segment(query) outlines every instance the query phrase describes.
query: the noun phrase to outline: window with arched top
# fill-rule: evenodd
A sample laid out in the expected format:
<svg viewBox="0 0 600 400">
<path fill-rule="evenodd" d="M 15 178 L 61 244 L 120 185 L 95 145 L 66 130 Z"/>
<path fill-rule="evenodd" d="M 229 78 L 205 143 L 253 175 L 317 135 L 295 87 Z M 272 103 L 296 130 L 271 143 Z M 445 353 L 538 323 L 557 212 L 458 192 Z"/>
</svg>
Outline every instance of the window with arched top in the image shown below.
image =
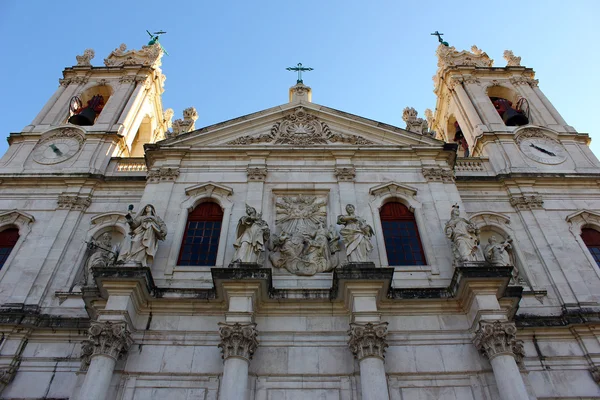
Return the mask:
<svg viewBox="0 0 600 400">
<path fill-rule="evenodd" d="M 19 238 L 19 230 L 16 228 L 9 228 L 0 232 L 0 268 L 3 267 L 11 252 L 13 248 L 17 242 Z"/>
<path fill-rule="evenodd" d="M 583 228 L 581 231 L 581 237 L 594 259 L 597 265 L 600 267 L 600 232 L 594 229 L 590 228 Z"/>
<path fill-rule="evenodd" d="M 205 202 L 197 206 L 188 216 L 185 230 L 180 250 L 178 261 L 178 265 L 187 266 L 214 266 L 216 261 L 223 216 L 223 212 L 221 208 L 218 204 L 211 202 Z"/>
<path fill-rule="evenodd" d="M 426 262 L 420 237 L 414 214 L 410 211 L 408 207 L 399 202 L 388 202 L 380 210 L 380 217 L 388 261 L 389 266 L 398 265 L 425 265 Z"/>
</svg>

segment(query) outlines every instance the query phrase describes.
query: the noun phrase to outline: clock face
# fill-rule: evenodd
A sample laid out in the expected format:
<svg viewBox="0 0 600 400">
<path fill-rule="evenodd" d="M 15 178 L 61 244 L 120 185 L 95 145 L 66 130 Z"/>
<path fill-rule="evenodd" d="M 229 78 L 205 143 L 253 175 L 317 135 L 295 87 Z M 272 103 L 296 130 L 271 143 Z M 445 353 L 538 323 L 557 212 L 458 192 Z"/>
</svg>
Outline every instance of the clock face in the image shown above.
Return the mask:
<svg viewBox="0 0 600 400">
<path fill-rule="evenodd" d="M 54 164 L 62 162 L 74 156 L 80 150 L 80 143 L 77 139 L 66 137 L 57 137 L 59 138 L 50 139 L 42 143 L 40 143 L 33 153 L 33 159 L 40 164 Z"/>
<path fill-rule="evenodd" d="M 566 153 L 564 149 L 560 144 L 549 139 L 534 137 L 532 138 L 528 138 L 521 141 L 519 146 L 522 152 L 529 158 L 537 162 L 547 164 L 558 164 L 564 162 L 566 159 Z"/>
</svg>

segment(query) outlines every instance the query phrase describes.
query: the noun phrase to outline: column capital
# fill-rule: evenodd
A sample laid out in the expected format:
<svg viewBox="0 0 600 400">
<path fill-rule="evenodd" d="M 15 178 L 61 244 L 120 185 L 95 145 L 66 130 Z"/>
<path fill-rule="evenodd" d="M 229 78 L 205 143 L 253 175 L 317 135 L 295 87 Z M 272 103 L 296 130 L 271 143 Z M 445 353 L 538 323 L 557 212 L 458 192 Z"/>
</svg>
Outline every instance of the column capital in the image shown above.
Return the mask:
<svg viewBox="0 0 600 400">
<path fill-rule="evenodd" d="M 105 355 L 113 358 L 117 360 L 125 355 L 133 343 L 129 329 L 126 322 L 117 322 L 103 321 L 105 322 L 92 321 L 88 333 L 88 339 L 83 342 L 81 353 L 82 370 L 86 370 L 93 356 L 98 355 Z"/>
<path fill-rule="evenodd" d="M 225 323 L 219 323 L 219 333 L 221 338 L 221 342 L 218 346 L 222 352 L 222 357 L 225 361 L 230 357 L 239 357 L 250 361 L 259 343 L 257 339 L 258 333 L 255 323 L 242 324 L 238 323 L 229 324 Z"/>
<path fill-rule="evenodd" d="M 368 323 L 364 324 L 354 323 L 350 323 L 350 327 L 348 334 L 350 337 L 348 344 L 350 350 L 359 361 L 368 357 L 377 357 L 383 359 L 385 358 L 385 351 L 388 346 L 386 339 L 388 322 L 381 322 L 379 323 Z"/>
<path fill-rule="evenodd" d="M 473 342 L 478 350 L 483 354 L 487 356 L 490 360 L 499 355 L 512 355 L 518 363 L 522 362 L 524 355 L 523 341 L 516 339 L 517 328 L 514 322 L 502 321 L 480 321 L 478 329 Z"/>
</svg>

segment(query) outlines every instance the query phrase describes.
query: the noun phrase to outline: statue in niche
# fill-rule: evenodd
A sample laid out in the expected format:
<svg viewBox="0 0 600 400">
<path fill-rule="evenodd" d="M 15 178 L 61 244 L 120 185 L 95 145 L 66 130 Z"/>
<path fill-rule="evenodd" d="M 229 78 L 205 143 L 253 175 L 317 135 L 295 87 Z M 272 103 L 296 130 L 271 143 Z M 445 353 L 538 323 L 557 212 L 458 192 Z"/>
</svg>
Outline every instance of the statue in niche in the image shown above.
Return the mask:
<svg viewBox="0 0 600 400">
<path fill-rule="evenodd" d="M 512 264 L 508 250 L 512 250 L 512 239 L 509 237 L 505 240 L 500 243 L 499 244 L 495 236 L 491 236 L 488 240 L 488 244 L 484 250 L 484 257 L 490 264 L 500 266 L 508 266 L 512 265 Z"/>
<path fill-rule="evenodd" d="M 276 222 L 281 232 L 273 239 L 272 252 L 269 258 L 274 268 L 283 268 L 296 275 L 309 276 L 319 273 L 331 271 L 339 265 L 337 254 L 339 250 L 339 236 L 333 227 L 327 228 L 325 223 L 326 217 L 326 202 L 314 196 L 306 196 L 300 195 L 296 197 L 290 196 L 284 197 L 276 202 L 277 213 Z"/>
<path fill-rule="evenodd" d="M 460 216 L 459 206 L 455 204 L 452 208 L 451 215 L 451 219 L 445 224 L 445 235 L 451 240 L 453 256 L 455 264 L 459 264 L 465 262 L 471 262 L 480 261 L 478 254 L 480 240 L 479 237 L 479 229 L 473 224 Z"/>
<path fill-rule="evenodd" d="M 115 263 L 118 256 L 119 247 L 112 245 L 113 236 L 110 232 L 106 232 L 96 239 L 92 239 L 88 244 L 88 249 L 92 252 L 86 262 L 84 279 L 83 282 L 84 285 L 89 285 L 93 284 L 94 280 L 92 273 L 92 268 L 105 267 L 112 265 Z"/>
<path fill-rule="evenodd" d="M 368 255 L 373 249 L 370 239 L 374 233 L 373 228 L 367 224 L 365 220 L 355 214 L 355 206 L 349 203 L 346 207 L 347 215 L 341 215 L 337 217 L 337 225 L 343 225 L 345 226 L 339 231 L 346 247 L 348 262 L 355 263 L 368 262 Z"/>
<path fill-rule="evenodd" d="M 125 218 L 127 223 L 130 227 L 130 235 L 131 237 L 129 249 L 119 257 L 119 261 L 124 263 L 131 262 L 139 262 L 142 266 L 146 267 L 152 264 L 158 245 L 158 241 L 166 239 L 167 231 L 166 226 L 162 219 L 156 215 L 155 207 L 148 203 L 133 219 L 131 214 L 132 206 Z"/>
<path fill-rule="evenodd" d="M 261 254 L 265 249 L 265 245 L 268 241 L 270 236 L 270 231 L 268 225 L 262 218 L 262 213 L 257 213 L 256 209 L 246 204 L 246 211 L 247 215 L 240 218 L 237 239 L 233 246 L 236 250 L 232 262 L 251 263 L 257 263 Z"/>
</svg>

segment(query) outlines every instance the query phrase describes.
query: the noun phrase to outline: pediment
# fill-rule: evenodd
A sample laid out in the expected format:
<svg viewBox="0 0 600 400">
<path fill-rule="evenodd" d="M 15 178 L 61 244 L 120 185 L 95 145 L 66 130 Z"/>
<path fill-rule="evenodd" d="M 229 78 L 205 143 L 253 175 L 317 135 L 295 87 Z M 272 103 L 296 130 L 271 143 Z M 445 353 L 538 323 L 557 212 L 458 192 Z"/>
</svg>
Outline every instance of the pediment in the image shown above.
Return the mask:
<svg viewBox="0 0 600 400">
<path fill-rule="evenodd" d="M 157 142 L 154 146 L 161 148 L 176 147 L 235 147 L 245 146 L 261 148 L 272 146 L 325 146 L 329 145 L 368 146 L 440 146 L 441 142 L 426 134 L 421 135 L 396 127 L 311 103 L 290 103 L 176 136 Z"/>
</svg>

